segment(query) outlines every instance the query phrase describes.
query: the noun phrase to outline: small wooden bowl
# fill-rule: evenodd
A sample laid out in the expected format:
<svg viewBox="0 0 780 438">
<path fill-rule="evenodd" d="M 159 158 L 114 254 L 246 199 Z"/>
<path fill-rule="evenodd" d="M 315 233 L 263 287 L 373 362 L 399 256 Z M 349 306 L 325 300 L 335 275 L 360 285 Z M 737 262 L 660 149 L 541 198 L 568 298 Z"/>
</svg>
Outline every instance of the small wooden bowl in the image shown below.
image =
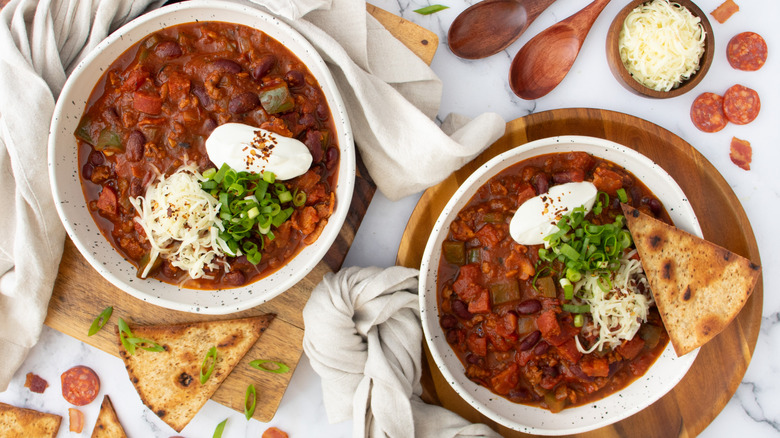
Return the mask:
<svg viewBox="0 0 780 438">
<path fill-rule="evenodd" d="M 632 77 L 623 64 L 619 51 L 619 35 L 627 15 L 634 9 L 651 0 L 632 0 L 616 16 L 609 28 L 606 41 L 606 50 L 609 67 L 615 77 L 625 88 L 639 95 L 654 98 L 669 98 L 679 96 L 693 89 L 704 77 L 709 69 L 713 59 L 715 46 L 712 27 L 704 12 L 690 0 L 669 0 L 673 3 L 677 3 L 685 7 L 695 16 L 699 18 L 706 34 L 704 52 L 700 60 L 700 68 L 695 74 L 678 86 L 668 91 L 657 91 L 645 86 Z"/>
</svg>

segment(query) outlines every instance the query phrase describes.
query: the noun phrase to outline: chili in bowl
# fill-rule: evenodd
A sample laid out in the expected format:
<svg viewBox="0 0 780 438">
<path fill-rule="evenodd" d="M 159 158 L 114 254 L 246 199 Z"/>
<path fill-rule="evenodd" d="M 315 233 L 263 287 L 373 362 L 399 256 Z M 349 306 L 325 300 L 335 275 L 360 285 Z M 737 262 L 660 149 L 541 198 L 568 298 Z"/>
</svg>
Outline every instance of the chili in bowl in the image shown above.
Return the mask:
<svg viewBox="0 0 780 438">
<path fill-rule="evenodd" d="M 107 37 L 73 72 L 58 100 L 50 136 L 49 155 L 52 186 L 58 211 L 72 240 L 89 263 L 114 285 L 140 299 L 177 310 L 217 314 L 238 311 L 261 304 L 293 286 L 319 262 L 339 234 L 351 201 L 355 172 L 353 142 L 344 106 L 328 69 L 309 42 L 280 20 L 249 6 L 192 1 L 165 7 L 142 16 Z"/>
<path fill-rule="evenodd" d="M 569 136 L 537 140 L 501 154 L 482 166 L 461 185 L 440 214 L 423 254 L 420 281 L 420 301 L 423 329 L 434 360 L 455 391 L 475 408 L 500 424 L 523 432 L 546 435 L 580 433 L 616 422 L 650 405 L 675 386 L 692 364 L 696 354 L 677 357 L 669 342 L 621 214 L 620 202 L 632 205 L 692 233 L 702 235 L 696 217 L 681 189 L 666 172 L 647 158 L 627 147 L 599 138 Z"/>
</svg>

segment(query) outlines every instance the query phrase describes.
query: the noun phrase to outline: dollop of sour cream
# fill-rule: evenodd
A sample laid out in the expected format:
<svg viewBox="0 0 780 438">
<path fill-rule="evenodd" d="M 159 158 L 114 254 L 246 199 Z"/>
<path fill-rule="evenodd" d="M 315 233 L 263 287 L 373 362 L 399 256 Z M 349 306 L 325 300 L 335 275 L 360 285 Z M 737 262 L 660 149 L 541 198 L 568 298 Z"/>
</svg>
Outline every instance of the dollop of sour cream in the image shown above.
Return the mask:
<svg viewBox="0 0 780 438">
<path fill-rule="evenodd" d="M 218 126 L 210 135 L 205 142 L 208 157 L 218 168 L 227 163 L 233 170 L 250 172 L 259 174 L 265 171 L 273 172 L 278 180 L 287 180 L 303 174 L 310 168 L 312 161 L 312 156 L 307 146 L 296 139 L 282 136 L 263 129 L 239 123 L 229 123 Z"/>
<path fill-rule="evenodd" d="M 529 199 L 521 205 L 511 219 L 509 229 L 511 237 L 517 242 L 523 245 L 530 245 L 543 244 L 545 237 L 557 231 L 557 223 L 563 216 L 582 205 L 588 214 L 595 203 L 598 191 L 592 182 L 573 182 L 554 186 L 546 193 Z"/>
</svg>

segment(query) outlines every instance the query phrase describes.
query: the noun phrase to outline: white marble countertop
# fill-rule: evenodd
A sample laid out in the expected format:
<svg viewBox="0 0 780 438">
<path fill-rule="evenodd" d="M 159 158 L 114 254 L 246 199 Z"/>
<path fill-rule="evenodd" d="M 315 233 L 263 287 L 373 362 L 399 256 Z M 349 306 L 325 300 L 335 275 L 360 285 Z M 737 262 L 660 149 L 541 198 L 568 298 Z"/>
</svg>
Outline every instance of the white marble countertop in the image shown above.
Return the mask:
<svg viewBox="0 0 780 438">
<path fill-rule="evenodd" d="M 371 0 L 375 4 L 439 34 L 440 46 L 431 66 L 443 81 L 444 89 L 440 118 L 455 111 L 472 117 L 487 111 L 497 112 L 508 121 L 535 112 L 568 107 L 604 108 L 640 117 L 668 129 L 695 147 L 719 170 L 735 191 L 750 219 L 762 256 L 764 291 L 762 327 L 752 361 L 735 395 L 701 436 L 705 437 L 780 436 L 780 353 L 780 297 L 772 292 L 780 263 L 771 248 L 780 246 L 780 236 L 774 227 L 780 212 L 780 181 L 776 170 L 780 161 L 780 126 L 778 122 L 780 91 L 775 79 L 780 76 L 780 58 L 776 55 L 780 40 L 776 17 L 780 17 L 780 2 L 736 0 L 741 10 L 723 25 L 711 19 L 716 43 L 715 60 L 706 78 L 693 92 L 668 100 L 652 100 L 633 95 L 620 86 L 609 71 L 604 50 L 607 27 L 626 1 L 614 1 L 606 7 L 592 29 L 570 74 L 553 92 L 535 101 L 525 101 L 512 94 L 506 79 L 511 58 L 532 36 L 587 4 L 585 0 L 558 0 L 529 27 L 525 34 L 505 51 L 484 60 L 466 61 L 455 57 L 446 46 L 446 34 L 451 22 L 472 0 Z M 73 364 L 90 365 L 101 377 L 102 393 L 108 393 L 130 437 L 169 437 L 177 434 L 143 406 L 130 383 L 119 359 L 46 327 L 39 343 L 16 374 L 7 391 L 0 393 L 0 401 L 67 415 L 68 404 L 60 397 L 59 375 Z M 229 417 L 224 437 L 259 437 L 266 428 L 275 425 L 293 437 L 350 437 L 351 422 L 329 425 L 324 410 L 319 379 L 304 356 L 273 420 L 267 424 L 253 420 L 248 422 L 239 414 L 210 400 L 181 434 L 189 438 L 211 437 L 217 423 Z M 403 230 L 419 195 L 393 203 L 377 192 L 344 264 L 388 266 L 393 265 Z M 690 103 L 702 91 L 721 93 L 736 82 L 757 90 L 762 100 L 761 114 L 750 125 L 739 126 L 731 124 L 718 133 L 708 134 L 696 130 L 689 118 Z M 742 31 L 756 31 L 766 39 L 770 53 L 766 65 L 756 73 L 733 70 L 726 61 L 725 48 L 729 38 Z M 749 141 L 753 147 L 753 160 L 750 172 L 740 169 L 729 160 L 729 146 L 732 135 Z M 99 409 L 99 401 L 84 407 L 85 431 L 81 434 L 69 433 L 66 417 L 58 437 L 89 436 Z M 47 379 L 51 387 L 42 395 L 34 394 L 23 387 L 26 373 L 32 371 Z M 412 11 L 431 3 L 444 3 L 451 8 L 426 17 Z M 709 12 L 720 4 L 722 0 L 696 0 L 702 10 Z"/>
</svg>

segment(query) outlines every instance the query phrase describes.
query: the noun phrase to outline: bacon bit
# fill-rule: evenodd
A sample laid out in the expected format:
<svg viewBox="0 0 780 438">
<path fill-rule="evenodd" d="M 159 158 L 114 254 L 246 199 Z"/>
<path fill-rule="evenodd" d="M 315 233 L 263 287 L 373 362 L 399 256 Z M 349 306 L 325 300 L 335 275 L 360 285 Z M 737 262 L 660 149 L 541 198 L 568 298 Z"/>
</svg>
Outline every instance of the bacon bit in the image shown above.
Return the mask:
<svg viewBox="0 0 780 438">
<path fill-rule="evenodd" d="M 744 170 L 750 170 L 750 164 L 752 160 L 752 147 L 748 141 L 733 137 L 731 141 L 730 154 L 730 158 L 733 163 Z"/>
<path fill-rule="evenodd" d="M 68 408 L 69 418 L 69 429 L 71 432 L 80 433 L 82 432 L 84 424 L 84 418 L 83 414 L 80 410 L 73 408 Z"/>
<path fill-rule="evenodd" d="M 722 24 L 726 22 L 733 14 L 739 11 L 739 6 L 732 0 L 727 0 L 710 13 L 718 22 Z"/>
<path fill-rule="evenodd" d="M 31 372 L 26 374 L 26 381 L 24 385 L 25 387 L 29 388 L 31 392 L 39 393 L 43 393 L 48 386 L 48 382 L 39 376 Z"/>
<path fill-rule="evenodd" d="M 285 432 L 275 427 L 272 427 L 263 432 L 263 433 L 261 438 L 288 438 L 288 434 Z"/>
</svg>

